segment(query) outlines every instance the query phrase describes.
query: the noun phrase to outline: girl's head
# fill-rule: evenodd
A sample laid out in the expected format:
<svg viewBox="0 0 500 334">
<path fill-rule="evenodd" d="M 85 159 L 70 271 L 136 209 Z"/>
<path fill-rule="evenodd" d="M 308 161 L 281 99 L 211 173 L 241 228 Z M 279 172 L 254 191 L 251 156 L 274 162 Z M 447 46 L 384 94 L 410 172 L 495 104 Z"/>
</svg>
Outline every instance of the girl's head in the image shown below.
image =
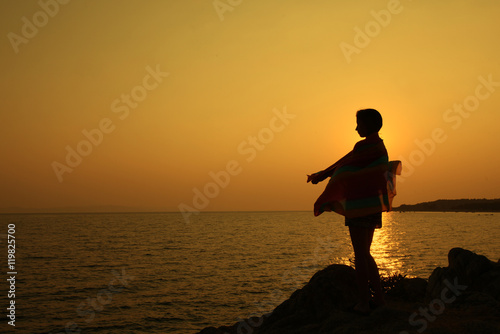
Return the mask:
<svg viewBox="0 0 500 334">
<path fill-rule="evenodd" d="M 378 111 L 374 109 L 363 109 L 356 112 L 357 125 L 356 130 L 361 137 L 366 137 L 372 134 L 377 133 L 381 129 L 382 125 L 382 117 Z"/>
</svg>

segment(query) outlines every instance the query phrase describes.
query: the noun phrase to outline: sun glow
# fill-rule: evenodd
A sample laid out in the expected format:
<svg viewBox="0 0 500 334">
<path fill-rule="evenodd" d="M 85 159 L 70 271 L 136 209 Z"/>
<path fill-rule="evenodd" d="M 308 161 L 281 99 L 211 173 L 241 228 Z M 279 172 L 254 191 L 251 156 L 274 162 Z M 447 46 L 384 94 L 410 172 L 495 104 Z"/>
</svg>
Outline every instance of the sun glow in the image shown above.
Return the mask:
<svg viewBox="0 0 500 334">
<path fill-rule="evenodd" d="M 5 162 L 0 199 L 2 206 L 42 208 L 114 205 L 165 211 L 178 211 L 180 203 L 193 204 L 194 189 L 200 189 L 231 160 L 238 160 L 242 168 L 202 211 L 248 210 L 309 210 L 320 191 L 306 182 L 304 176 L 326 168 L 353 148 L 360 138 L 355 131 L 355 111 L 369 107 L 380 111 L 385 121 L 380 133 L 392 160 L 404 160 L 403 170 L 412 174 L 399 184 L 395 205 L 445 198 L 500 198 L 500 156 L 490 153 L 499 143 L 497 132 L 500 116 L 494 109 L 499 105 L 500 43 L 491 43 L 500 33 L 497 16 L 500 6 L 499 1 L 464 2 L 457 6 L 453 1 L 401 3 L 389 23 L 369 38 L 369 42 L 347 58 L 339 45 L 360 43 L 358 30 L 377 23 L 372 13 L 387 10 L 387 1 L 324 2 L 320 5 L 304 2 L 244 2 L 221 15 L 208 1 L 140 2 L 112 0 L 88 3 L 72 2 L 45 10 L 36 2 L 5 2 L 0 5 L 0 28 L 6 38 L 0 46 L 3 100 L 0 114 L 5 140 L 0 142 L 0 154 Z M 263 145 L 254 147 L 258 155 L 250 162 L 237 149 L 248 137 L 269 132 L 272 110 L 285 108 L 295 117 Z M 418 144 L 430 137 L 435 129 L 443 129 L 447 139 L 422 156 Z M 476 108 L 470 109 L 480 76 L 489 83 L 479 90 L 481 99 Z M 475 164 L 463 161 L 487 161 L 478 177 L 463 178 L 475 174 Z M 77 151 L 81 151 L 67 162 L 68 147 Z M 91 142 L 84 134 L 95 133 L 92 147 L 81 141 Z M 461 114 L 446 112 L 464 103 Z M 67 171 L 59 177 L 54 165 Z M 94 128 L 104 133 L 101 139 Z"/>
</svg>

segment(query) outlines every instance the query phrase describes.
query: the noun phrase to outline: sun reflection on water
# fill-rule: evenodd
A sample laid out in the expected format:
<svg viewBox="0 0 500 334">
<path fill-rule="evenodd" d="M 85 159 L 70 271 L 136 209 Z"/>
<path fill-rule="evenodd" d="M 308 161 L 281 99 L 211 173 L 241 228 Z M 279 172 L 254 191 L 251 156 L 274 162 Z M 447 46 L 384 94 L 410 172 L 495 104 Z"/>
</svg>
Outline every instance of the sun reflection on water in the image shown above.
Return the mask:
<svg viewBox="0 0 500 334">
<path fill-rule="evenodd" d="M 377 264 L 381 275 L 386 276 L 397 273 L 405 274 L 409 277 L 413 276 L 407 265 L 406 259 L 409 257 L 408 250 L 403 245 L 402 239 L 405 238 L 405 232 L 397 228 L 398 223 L 395 219 L 397 216 L 390 213 L 384 213 L 382 216 L 382 228 L 375 230 L 374 236 L 371 248 L 371 253 Z"/>
</svg>

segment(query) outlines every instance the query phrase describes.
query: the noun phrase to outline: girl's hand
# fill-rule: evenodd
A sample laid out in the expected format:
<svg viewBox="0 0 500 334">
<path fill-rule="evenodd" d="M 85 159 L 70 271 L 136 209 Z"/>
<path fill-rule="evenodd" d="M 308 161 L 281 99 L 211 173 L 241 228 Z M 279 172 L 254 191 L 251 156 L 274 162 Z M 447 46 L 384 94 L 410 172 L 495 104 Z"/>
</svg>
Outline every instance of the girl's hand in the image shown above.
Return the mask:
<svg viewBox="0 0 500 334">
<path fill-rule="evenodd" d="M 321 177 L 321 172 L 317 172 L 310 175 L 307 175 L 307 183 L 310 182 L 312 182 L 312 184 L 317 184 L 317 183 L 322 181 L 324 178 Z"/>
</svg>

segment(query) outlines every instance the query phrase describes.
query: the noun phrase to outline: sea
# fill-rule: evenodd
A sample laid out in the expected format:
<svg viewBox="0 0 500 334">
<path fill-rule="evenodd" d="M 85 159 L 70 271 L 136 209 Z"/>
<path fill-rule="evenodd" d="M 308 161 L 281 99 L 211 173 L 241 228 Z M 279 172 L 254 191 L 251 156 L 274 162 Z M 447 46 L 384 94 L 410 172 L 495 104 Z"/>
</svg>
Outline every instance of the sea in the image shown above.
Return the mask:
<svg viewBox="0 0 500 334">
<path fill-rule="evenodd" d="M 331 264 L 353 265 L 354 256 L 349 235 L 341 216 L 329 212 L 315 218 L 311 212 L 206 212 L 191 216 L 187 222 L 180 213 L 130 213 L 30 214 L 1 215 L 0 234 L 2 264 L 0 301 L 3 317 L 0 333 L 180 333 L 195 333 L 208 326 L 232 325 L 241 319 L 270 312 L 310 279 L 315 272 Z M 383 228 L 375 231 L 372 252 L 382 275 L 400 274 L 412 277 L 428 278 L 435 268 L 448 266 L 447 255 L 451 248 L 462 247 L 497 261 L 500 257 L 500 213 L 389 212 L 383 214 Z M 9 251 L 12 256 L 8 264 Z"/>
</svg>

